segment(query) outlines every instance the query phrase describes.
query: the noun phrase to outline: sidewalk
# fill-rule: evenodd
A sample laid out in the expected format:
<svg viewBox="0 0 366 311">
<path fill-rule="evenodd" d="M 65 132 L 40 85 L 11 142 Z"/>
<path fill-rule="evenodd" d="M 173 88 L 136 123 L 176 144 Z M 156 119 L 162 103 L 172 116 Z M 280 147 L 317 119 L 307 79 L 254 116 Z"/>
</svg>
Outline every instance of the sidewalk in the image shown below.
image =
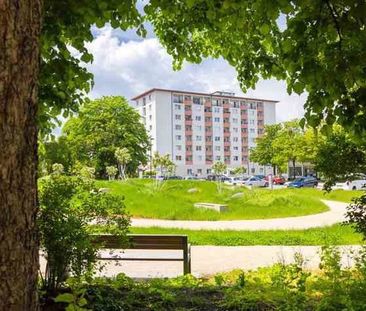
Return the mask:
<svg viewBox="0 0 366 311">
<path fill-rule="evenodd" d="M 249 270 L 272 265 L 278 262 L 282 262 L 289 263 L 293 262 L 295 252 L 301 253 L 307 261 L 305 267 L 309 269 L 318 269 L 320 259 L 319 254 L 320 247 L 316 246 L 216 246 L 193 246 L 191 250 L 192 252 L 192 274 L 196 276 L 201 276 L 214 274 L 220 272 L 230 271 L 234 269 L 240 269 Z M 120 261 L 116 266 L 116 262 L 106 262 L 105 269 L 97 275 L 106 276 L 113 276 L 119 273 L 123 272 L 129 276 L 136 278 L 159 277 L 174 277 L 182 274 L 183 262 L 150 262 Z M 158 255 L 163 252 L 164 256 L 168 256 L 172 258 L 180 256 L 179 251 L 146 251 L 129 250 L 125 252 L 130 256 L 141 256 L 147 252 Z M 343 253 L 342 263 L 345 267 L 352 265 L 352 261 L 350 257 L 350 251 L 359 249 L 359 246 L 340 246 Z M 44 267 L 44 260 L 41 260 L 41 267 Z"/>
</svg>

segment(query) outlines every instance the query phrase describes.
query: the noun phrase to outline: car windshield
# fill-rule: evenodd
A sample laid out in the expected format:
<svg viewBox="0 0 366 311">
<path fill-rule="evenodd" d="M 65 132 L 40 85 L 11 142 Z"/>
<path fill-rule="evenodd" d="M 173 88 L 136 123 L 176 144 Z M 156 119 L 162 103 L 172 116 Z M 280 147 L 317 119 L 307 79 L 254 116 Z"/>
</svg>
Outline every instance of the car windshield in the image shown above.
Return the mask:
<svg viewBox="0 0 366 311">
<path fill-rule="evenodd" d="M 304 181 L 304 178 L 297 178 L 293 181 L 296 182 L 300 182 Z"/>
</svg>

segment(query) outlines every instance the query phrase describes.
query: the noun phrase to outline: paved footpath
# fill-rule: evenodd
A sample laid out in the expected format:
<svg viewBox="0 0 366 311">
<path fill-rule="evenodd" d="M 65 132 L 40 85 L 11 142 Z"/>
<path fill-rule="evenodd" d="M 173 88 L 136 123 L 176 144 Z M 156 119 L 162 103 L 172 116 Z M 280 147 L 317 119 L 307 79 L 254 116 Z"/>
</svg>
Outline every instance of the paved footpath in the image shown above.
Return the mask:
<svg viewBox="0 0 366 311">
<path fill-rule="evenodd" d="M 305 268 L 313 270 L 318 269 L 320 259 L 319 255 L 320 247 L 316 246 L 211 246 L 193 246 L 191 250 L 192 260 L 192 274 L 196 276 L 203 276 L 238 269 L 249 270 L 272 265 L 279 262 L 292 263 L 296 252 L 302 254 L 306 261 Z M 114 262 L 108 262 L 100 275 L 109 276 L 113 276 L 122 272 L 126 273 L 128 276 L 136 278 L 161 277 L 174 277 L 182 274 L 183 269 L 182 262 L 154 262 L 120 261 L 118 265 Z M 341 246 L 343 266 L 352 266 L 352 261 L 350 252 L 359 248 L 359 246 Z M 149 252 L 149 256 L 160 255 L 162 251 L 126 251 L 125 255 L 130 256 L 141 256 Z M 164 255 L 172 258 L 180 256 L 179 251 L 163 251 Z"/>
<path fill-rule="evenodd" d="M 290 229 L 303 229 L 328 226 L 345 221 L 345 213 L 348 203 L 337 202 L 335 201 L 321 200 L 329 207 L 329 211 L 322 213 L 305 216 L 267 219 L 247 220 L 217 221 L 202 221 L 172 220 L 150 219 L 145 218 L 141 219 L 132 218 L 132 226 L 137 227 L 152 227 L 152 226 L 168 228 L 176 228 L 198 230 L 248 230 L 252 231 L 259 230 L 272 230 L 281 229 L 285 230 Z"/>
</svg>

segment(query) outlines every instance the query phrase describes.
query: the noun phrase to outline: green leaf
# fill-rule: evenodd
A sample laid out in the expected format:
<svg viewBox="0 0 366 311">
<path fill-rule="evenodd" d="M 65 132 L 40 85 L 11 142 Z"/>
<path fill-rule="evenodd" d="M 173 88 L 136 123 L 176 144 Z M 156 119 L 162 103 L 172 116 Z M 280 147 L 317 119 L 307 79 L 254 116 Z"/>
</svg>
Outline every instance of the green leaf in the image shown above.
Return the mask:
<svg viewBox="0 0 366 311">
<path fill-rule="evenodd" d="M 72 303 L 74 301 L 74 297 L 73 294 L 69 293 L 63 293 L 65 294 L 61 294 L 57 296 L 54 300 L 56 301 L 54 302 L 59 302 Z"/>
</svg>

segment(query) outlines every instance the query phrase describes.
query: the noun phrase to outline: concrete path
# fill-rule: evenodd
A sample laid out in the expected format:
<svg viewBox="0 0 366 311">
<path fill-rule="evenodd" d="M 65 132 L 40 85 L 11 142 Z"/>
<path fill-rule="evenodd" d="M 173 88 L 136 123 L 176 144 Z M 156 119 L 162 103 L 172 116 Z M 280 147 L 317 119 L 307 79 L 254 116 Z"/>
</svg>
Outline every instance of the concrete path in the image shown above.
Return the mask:
<svg viewBox="0 0 366 311">
<path fill-rule="evenodd" d="M 151 227 L 178 228 L 196 230 L 248 230 L 253 231 L 258 230 L 301 229 L 328 226 L 345 221 L 345 213 L 348 203 L 336 202 L 337 201 L 320 200 L 323 202 L 329 207 L 329 211 L 322 213 L 305 216 L 267 219 L 249 220 L 216 221 L 198 221 L 176 220 L 149 219 L 145 218 L 141 219 L 132 219 L 132 226 L 137 227 Z"/>
<path fill-rule="evenodd" d="M 320 260 L 319 252 L 321 247 L 315 246 L 239 246 L 235 247 L 225 246 L 193 246 L 191 250 L 192 260 L 192 275 L 199 276 L 211 275 L 216 273 L 230 271 L 236 269 L 252 270 L 261 267 L 270 266 L 279 262 L 289 263 L 293 262 L 295 253 L 301 253 L 306 261 L 305 268 L 312 270 L 318 269 Z M 105 267 L 98 275 L 107 276 L 113 276 L 122 272 L 131 277 L 138 278 L 161 277 L 174 277 L 183 274 L 183 266 L 182 262 L 158 262 L 120 261 L 117 265 L 115 261 L 108 262 L 104 261 Z M 154 256 L 163 255 L 172 258 L 182 257 L 180 251 L 146 251 L 128 250 L 119 254 L 123 256 L 136 257 L 147 256 L 145 255 Z M 359 246 L 341 246 L 342 256 L 342 263 L 344 267 L 351 266 L 353 262 L 350 254 L 352 250 L 359 249 Z"/>
</svg>

